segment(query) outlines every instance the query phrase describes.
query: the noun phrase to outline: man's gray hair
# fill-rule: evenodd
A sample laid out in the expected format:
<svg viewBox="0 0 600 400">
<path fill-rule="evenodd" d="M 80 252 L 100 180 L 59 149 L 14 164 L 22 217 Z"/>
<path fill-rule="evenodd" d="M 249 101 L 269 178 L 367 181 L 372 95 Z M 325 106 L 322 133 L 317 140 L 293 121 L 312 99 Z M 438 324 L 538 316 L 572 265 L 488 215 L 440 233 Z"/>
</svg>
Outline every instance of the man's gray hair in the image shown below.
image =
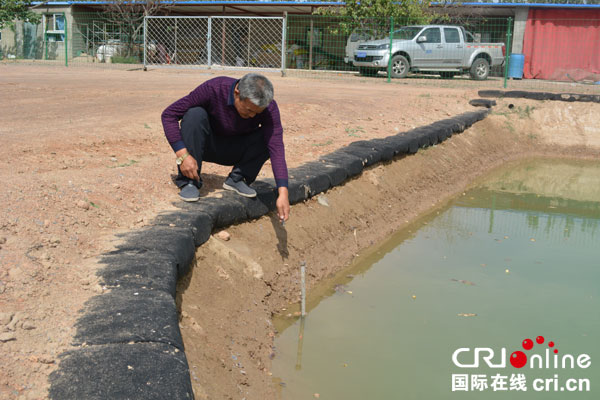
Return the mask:
<svg viewBox="0 0 600 400">
<path fill-rule="evenodd" d="M 248 99 L 255 105 L 262 108 L 266 108 L 271 102 L 274 96 L 274 91 L 272 83 L 263 75 L 254 73 L 249 73 L 241 78 L 238 84 L 239 97 L 242 100 Z"/>
</svg>

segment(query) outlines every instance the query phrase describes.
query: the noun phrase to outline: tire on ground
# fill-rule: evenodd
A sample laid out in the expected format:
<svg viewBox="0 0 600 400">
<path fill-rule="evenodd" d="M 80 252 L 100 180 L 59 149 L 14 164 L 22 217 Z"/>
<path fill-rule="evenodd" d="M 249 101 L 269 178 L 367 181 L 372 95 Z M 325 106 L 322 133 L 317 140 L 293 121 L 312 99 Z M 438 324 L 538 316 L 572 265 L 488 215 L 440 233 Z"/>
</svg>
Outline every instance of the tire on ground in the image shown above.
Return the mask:
<svg viewBox="0 0 600 400">
<path fill-rule="evenodd" d="M 504 97 L 504 92 L 499 90 L 481 90 L 477 92 L 480 97 L 489 97 L 500 98 Z"/>
<path fill-rule="evenodd" d="M 375 164 L 381 160 L 381 155 L 374 147 L 369 141 L 357 141 L 359 142 L 354 142 L 343 148 L 340 150 L 346 153 L 356 156 L 360 158 L 364 166 L 369 166 Z"/>
<path fill-rule="evenodd" d="M 355 156 L 342 151 L 342 148 L 333 152 L 320 157 L 320 161 L 323 161 L 330 164 L 341 167 L 346 171 L 348 177 L 352 177 L 357 175 L 361 173 L 363 169 L 363 164 L 361 159 Z"/>
<path fill-rule="evenodd" d="M 189 228 L 193 234 L 195 246 L 199 246 L 207 241 L 211 235 L 213 223 L 212 217 L 204 213 L 187 210 L 188 211 L 179 210 L 173 212 L 165 213 L 158 216 L 152 221 L 152 225 L 159 226 L 165 226 L 183 228 Z"/>
<path fill-rule="evenodd" d="M 195 203 L 187 203 L 189 208 L 194 208 L 209 215 L 213 218 L 213 229 L 217 229 L 245 221 L 247 217 L 247 213 L 245 207 L 240 202 L 232 201 L 226 198 L 216 198 L 212 197 L 202 199 L 202 201 Z"/>
<path fill-rule="evenodd" d="M 404 133 L 388 137 L 383 140 L 390 145 L 394 152 L 394 156 L 402 154 L 407 154 L 409 145 L 408 140 Z"/>
<path fill-rule="evenodd" d="M 332 187 L 338 186 L 346 180 L 348 176 L 348 174 L 342 166 L 335 164 L 330 163 L 323 160 L 318 160 L 302 165 L 304 166 L 308 166 L 310 169 L 318 171 L 327 177 L 329 181 L 329 186 Z"/>
<path fill-rule="evenodd" d="M 380 153 L 380 157 L 381 161 L 388 161 L 393 158 L 395 154 L 395 150 L 393 146 L 384 138 L 377 138 L 370 141 L 374 146 L 379 153 Z"/>
<path fill-rule="evenodd" d="M 326 173 L 323 172 L 320 163 L 311 162 L 298 167 L 294 168 L 289 171 L 289 177 L 297 181 L 304 185 L 307 190 L 308 197 L 312 197 L 316 194 L 326 191 L 330 186 L 330 180 Z"/>
<path fill-rule="evenodd" d="M 475 107 L 481 107 L 490 108 L 493 106 L 497 105 L 496 101 L 495 100 L 483 99 L 473 99 L 469 101 L 469 104 Z"/>
</svg>

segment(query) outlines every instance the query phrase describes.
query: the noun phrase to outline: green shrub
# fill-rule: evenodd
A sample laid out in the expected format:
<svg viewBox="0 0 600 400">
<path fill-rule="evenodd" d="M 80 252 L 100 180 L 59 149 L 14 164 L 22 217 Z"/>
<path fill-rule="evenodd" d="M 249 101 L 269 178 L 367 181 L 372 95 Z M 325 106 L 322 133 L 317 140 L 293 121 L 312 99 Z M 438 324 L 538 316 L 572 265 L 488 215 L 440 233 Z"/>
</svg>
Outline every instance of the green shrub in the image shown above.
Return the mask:
<svg viewBox="0 0 600 400">
<path fill-rule="evenodd" d="M 116 55 L 111 57 L 111 63 L 120 64 L 139 64 L 140 60 L 135 56 L 128 56 L 130 57 L 122 56 L 116 56 Z"/>
</svg>

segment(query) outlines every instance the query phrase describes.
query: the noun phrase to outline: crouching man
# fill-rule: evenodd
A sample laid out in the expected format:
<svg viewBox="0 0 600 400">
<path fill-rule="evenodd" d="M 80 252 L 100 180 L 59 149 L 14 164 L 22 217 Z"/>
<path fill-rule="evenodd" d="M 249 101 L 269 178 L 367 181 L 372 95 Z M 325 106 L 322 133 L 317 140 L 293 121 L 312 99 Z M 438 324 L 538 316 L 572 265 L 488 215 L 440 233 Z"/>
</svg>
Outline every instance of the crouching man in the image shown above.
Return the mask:
<svg viewBox="0 0 600 400">
<path fill-rule="evenodd" d="M 288 175 L 283 140 L 283 133 L 278 106 L 273 99 L 274 95 L 272 83 L 263 75 L 250 73 L 238 80 L 227 77 L 219 77 L 206 81 L 189 94 L 167 107 L 162 114 L 162 121 L 166 137 L 175 153 L 178 172 L 176 183 L 180 189 L 180 198 L 185 201 L 197 201 L 202 184 L 201 167 L 203 161 L 234 167 L 222 185 L 224 189 L 233 191 L 242 196 L 255 198 L 256 192 L 251 186 L 265 162 L 270 158 L 278 192 L 276 207 L 280 220 L 287 221 L 290 209 L 288 195 Z"/>
</svg>

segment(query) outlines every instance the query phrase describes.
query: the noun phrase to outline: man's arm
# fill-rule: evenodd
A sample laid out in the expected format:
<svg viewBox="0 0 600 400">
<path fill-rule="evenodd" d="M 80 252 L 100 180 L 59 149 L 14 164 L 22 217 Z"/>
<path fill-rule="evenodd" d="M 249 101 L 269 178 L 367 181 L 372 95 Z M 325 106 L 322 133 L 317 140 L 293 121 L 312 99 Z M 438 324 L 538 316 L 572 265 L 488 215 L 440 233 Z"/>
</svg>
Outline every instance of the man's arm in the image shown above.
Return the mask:
<svg viewBox="0 0 600 400">
<path fill-rule="evenodd" d="M 207 81 L 192 91 L 191 93 L 175 102 L 164 110 L 161 117 L 165 134 L 168 141 L 175 153 L 176 157 L 180 157 L 188 153 L 187 149 L 181 135 L 179 122 L 190 108 L 199 106 L 204 108 L 208 107 L 210 100 L 210 92 Z M 187 177 L 196 181 L 200 179 L 197 172 L 198 168 L 197 161 L 190 155 L 185 158 L 180 166 L 182 174 Z"/>
<path fill-rule="evenodd" d="M 285 158 L 285 150 L 283 142 L 283 130 L 281 124 L 279 111 L 276 103 L 274 100 L 265 112 L 267 113 L 265 122 L 263 127 L 265 134 L 265 139 L 269 151 L 273 172 L 278 190 L 278 198 L 276 204 L 278 215 L 281 221 L 288 221 L 290 209 L 288 190 L 288 175 L 287 166 Z"/>
<path fill-rule="evenodd" d="M 168 141 L 175 153 L 185 148 L 185 144 L 182 139 L 180 129 L 179 122 L 190 108 L 195 107 L 202 107 L 206 109 L 210 103 L 211 96 L 209 84 L 210 80 L 199 86 L 186 96 L 178 100 L 166 108 L 162 113 L 161 118 L 165 134 Z"/>
</svg>

